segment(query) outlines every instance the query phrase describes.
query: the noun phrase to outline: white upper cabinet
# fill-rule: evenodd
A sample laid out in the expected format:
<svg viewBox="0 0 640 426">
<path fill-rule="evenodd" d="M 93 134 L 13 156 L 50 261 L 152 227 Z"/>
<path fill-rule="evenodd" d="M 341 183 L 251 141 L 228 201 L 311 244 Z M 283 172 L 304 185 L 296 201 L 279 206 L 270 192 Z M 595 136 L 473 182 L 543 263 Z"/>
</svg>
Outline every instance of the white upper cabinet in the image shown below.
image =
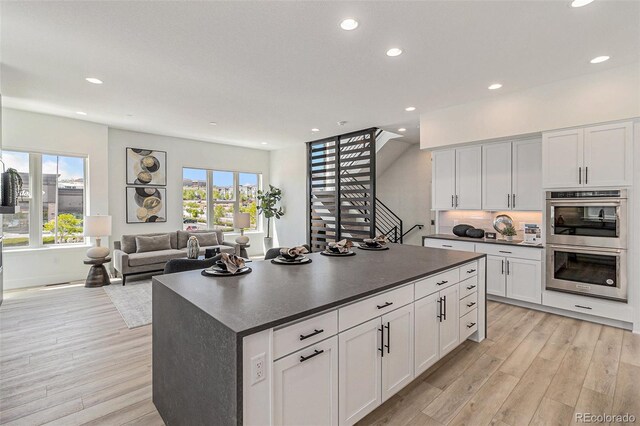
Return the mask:
<svg viewBox="0 0 640 426">
<path fill-rule="evenodd" d="M 435 151 L 432 154 L 432 208 L 441 210 L 454 209 L 455 187 L 455 150 L 451 150 Z"/>
<path fill-rule="evenodd" d="M 481 166 L 482 162 L 482 150 L 481 146 L 476 146 L 472 147 L 455 149 L 456 165 L 456 191 L 454 203 L 457 209 L 478 210 L 482 208 L 481 198 L 482 194 L 481 175 L 482 170 Z"/>
<path fill-rule="evenodd" d="M 623 186 L 632 184 L 632 169 L 633 165 L 632 146 L 632 124 L 629 122 L 619 123 L 588 127 L 584 129 L 584 186 L 597 186 L 601 187 L 612 186 Z"/>
<path fill-rule="evenodd" d="M 541 140 L 539 139 L 516 141 L 512 143 L 512 196 L 510 201 L 512 210 L 531 211 L 541 211 L 543 206 L 543 201 L 544 195 L 542 189 L 542 155 Z"/>
<path fill-rule="evenodd" d="M 512 185 L 512 163 L 511 142 L 504 143 L 488 144 L 482 146 L 482 208 L 486 210 L 507 210 L 511 208 Z"/>
<path fill-rule="evenodd" d="M 543 183 L 545 188 L 598 187 L 623 186 L 631 185 L 633 161 L 632 148 L 632 124 L 628 122 L 624 122 L 553 132 L 548 132 L 543 135 Z"/>
</svg>

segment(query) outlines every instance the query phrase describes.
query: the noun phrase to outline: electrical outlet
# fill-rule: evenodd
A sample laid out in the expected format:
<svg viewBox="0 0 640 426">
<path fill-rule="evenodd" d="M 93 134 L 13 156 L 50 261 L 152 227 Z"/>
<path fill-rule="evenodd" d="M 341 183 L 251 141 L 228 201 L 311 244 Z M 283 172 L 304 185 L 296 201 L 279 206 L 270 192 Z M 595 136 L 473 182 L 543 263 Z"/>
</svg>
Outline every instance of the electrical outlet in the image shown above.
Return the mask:
<svg viewBox="0 0 640 426">
<path fill-rule="evenodd" d="M 251 379 L 252 385 L 257 383 L 265 379 L 266 373 L 265 359 L 266 359 L 265 352 L 255 356 L 251 358 Z"/>
</svg>

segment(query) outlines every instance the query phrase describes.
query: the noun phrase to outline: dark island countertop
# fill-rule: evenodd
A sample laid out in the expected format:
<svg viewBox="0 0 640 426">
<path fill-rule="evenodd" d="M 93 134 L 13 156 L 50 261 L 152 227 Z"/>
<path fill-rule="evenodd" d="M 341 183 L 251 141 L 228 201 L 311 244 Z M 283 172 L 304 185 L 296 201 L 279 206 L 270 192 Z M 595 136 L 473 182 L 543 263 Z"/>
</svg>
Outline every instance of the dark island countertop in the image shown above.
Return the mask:
<svg viewBox="0 0 640 426">
<path fill-rule="evenodd" d="M 455 235 L 447 234 L 431 234 L 433 235 L 423 236 L 423 244 L 425 239 L 442 239 L 456 241 L 460 241 L 476 243 L 481 243 L 517 246 L 521 247 L 538 249 L 542 249 L 544 247 L 541 245 L 519 244 L 524 240 L 517 240 L 509 241 L 502 239 L 489 239 L 481 238 L 459 237 Z"/>
<path fill-rule="evenodd" d="M 166 287 L 241 337 L 290 322 L 442 271 L 484 257 L 484 254 L 442 250 L 424 247 L 390 244 L 390 249 L 385 251 L 367 251 L 354 248 L 355 256 L 341 258 L 324 256 L 317 252 L 309 255 L 313 262 L 305 265 L 277 265 L 267 261 L 258 261 L 247 264 L 253 269 L 252 273 L 235 277 L 211 277 L 201 275 L 201 270 L 153 277 L 154 284 Z"/>
</svg>

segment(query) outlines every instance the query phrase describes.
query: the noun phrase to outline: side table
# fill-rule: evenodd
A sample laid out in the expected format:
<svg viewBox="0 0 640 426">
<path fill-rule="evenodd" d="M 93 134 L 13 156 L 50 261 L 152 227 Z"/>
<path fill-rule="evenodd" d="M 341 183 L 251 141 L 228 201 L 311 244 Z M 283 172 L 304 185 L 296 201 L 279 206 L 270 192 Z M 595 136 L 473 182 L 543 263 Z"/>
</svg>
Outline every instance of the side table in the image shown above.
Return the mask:
<svg viewBox="0 0 640 426">
<path fill-rule="evenodd" d="M 85 283 L 85 287 L 91 288 L 96 287 L 100 287 L 110 285 L 110 278 L 106 268 L 102 265 L 111 261 L 110 257 L 105 258 L 93 259 L 85 259 L 84 264 L 88 265 L 92 265 L 90 269 Z"/>
<path fill-rule="evenodd" d="M 236 243 L 235 250 L 235 255 L 240 257 L 247 258 L 248 258 L 248 254 L 246 248 L 251 246 L 249 245 L 251 244 L 242 244 Z"/>
</svg>

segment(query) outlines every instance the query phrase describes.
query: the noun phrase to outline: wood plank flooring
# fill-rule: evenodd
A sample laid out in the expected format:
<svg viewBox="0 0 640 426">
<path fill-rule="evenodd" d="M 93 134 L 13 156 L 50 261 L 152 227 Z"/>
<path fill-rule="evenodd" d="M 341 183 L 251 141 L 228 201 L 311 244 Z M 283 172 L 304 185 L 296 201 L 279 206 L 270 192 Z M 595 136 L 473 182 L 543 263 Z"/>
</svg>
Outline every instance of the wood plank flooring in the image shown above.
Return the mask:
<svg viewBox="0 0 640 426">
<path fill-rule="evenodd" d="M 575 412 L 633 414 L 640 419 L 640 336 L 622 330 L 490 301 L 488 308 L 489 338 L 480 343 L 466 341 L 419 378 L 361 421 L 362 425 L 564 425 L 575 424 Z M 8 292 L 0 311 L 0 424 L 23 425 L 53 424 L 58 425 L 163 425 L 151 399 L 151 325 L 129 330 L 103 290 L 70 285 Z"/>
</svg>

